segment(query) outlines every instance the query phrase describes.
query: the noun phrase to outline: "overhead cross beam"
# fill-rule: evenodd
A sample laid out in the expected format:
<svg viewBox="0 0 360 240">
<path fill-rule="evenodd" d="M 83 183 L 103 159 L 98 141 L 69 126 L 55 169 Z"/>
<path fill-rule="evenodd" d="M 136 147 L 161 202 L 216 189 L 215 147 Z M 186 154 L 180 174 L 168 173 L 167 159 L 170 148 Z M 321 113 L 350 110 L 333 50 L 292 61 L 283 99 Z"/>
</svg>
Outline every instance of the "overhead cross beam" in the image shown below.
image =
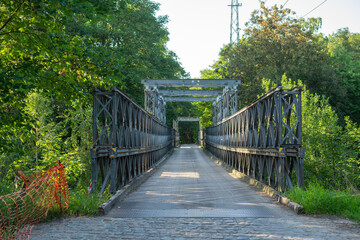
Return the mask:
<svg viewBox="0 0 360 240">
<path fill-rule="evenodd" d="M 241 82 L 240 80 L 230 79 L 146 79 L 148 80 L 141 80 L 145 87 L 145 109 L 152 114 L 159 118 L 160 120 L 165 121 L 166 102 L 213 102 L 213 122 L 214 124 L 231 115 L 237 111 L 237 87 Z M 178 87 L 185 88 L 201 88 L 196 90 L 186 89 L 173 89 Z"/>
<path fill-rule="evenodd" d="M 198 122 L 200 121 L 200 117 L 178 117 L 178 122 L 192 122 L 196 121 L 194 122 Z"/>
<path fill-rule="evenodd" d="M 217 96 L 222 94 L 224 92 L 221 90 L 158 90 L 158 93 L 164 97 L 171 96 L 175 97 L 176 96 Z"/>
<path fill-rule="evenodd" d="M 213 102 L 215 101 L 217 97 L 173 97 L 165 96 L 164 99 L 167 102 Z"/>
<path fill-rule="evenodd" d="M 222 88 L 226 86 L 235 86 L 239 85 L 241 81 L 240 80 L 220 79 L 149 79 L 145 80 L 142 80 L 142 82 L 145 86 L 161 88 L 159 87 L 204 87 L 213 88 L 220 87 Z"/>
</svg>

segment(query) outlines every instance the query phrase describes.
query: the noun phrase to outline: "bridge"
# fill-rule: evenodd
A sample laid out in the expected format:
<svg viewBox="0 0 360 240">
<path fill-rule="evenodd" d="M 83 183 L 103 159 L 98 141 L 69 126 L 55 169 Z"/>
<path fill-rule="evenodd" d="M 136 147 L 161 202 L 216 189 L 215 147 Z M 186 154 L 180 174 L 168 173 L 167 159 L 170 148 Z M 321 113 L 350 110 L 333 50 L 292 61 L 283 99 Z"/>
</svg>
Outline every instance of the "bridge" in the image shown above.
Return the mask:
<svg viewBox="0 0 360 240">
<path fill-rule="evenodd" d="M 140 106 L 115 87 L 110 91 L 94 90 L 93 133 L 93 148 L 91 152 L 91 177 L 93 194 L 102 194 L 108 187 L 115 198 L 126 188 L 130 193 L 119 201 L 113 201 L 114 206 L 105 216 L 62 219 L 54 222 L 35 226 L 30 239 L 96 239 L 100 238 L 135 239 L 182 239 L 186 238 L 203 239 L 358 239 L 359 232 L 348 228 L 349 222 L 297 215 L 238 179 L 243 176 L 283 192 L 297 185 L 303 188 L 304 184 L 303 165 L 304 151 L 302 147 L 301 122 L 301 88 L 287 89 L 279 87 L 269 92 L 248 106 L 238 111 L 235 107 L 237 102 L 236 87 L 230 87 L 235 81 L 225 81 L 226 85 L 218 85 L 220 80 L 199 80 L 196 84 L 206 86 L 206 90 L 196 89 L 183 90 L 187 87 L 193 87 L 194 80 L 177 80 L 173 86 L 170 80 L 154 81 L 146 80 L 147 86 L 145 90 L 145 109 Z M 204 149 L 196 144 L 178 146 L 176 124 L 180 121 L 199 121 L 198 118 L 181 117 L 174 122 L 175 129 L 165 125 L 166 101 L 181 97 L 181 101 L 208 100 L 213 99 L 213 126 L 202 129 Z"/>
<path fill-rule="evenodd" d="M 279 87 L 271 91 L 243 109 L 237 112 L 237 93 L 236 89 L 240 80 L 231 80 L 180 79 L 176 80 L 142 80 L 145 87 L 145 110 L 119 90 L 115 88 L 110 92 L 94 89 L 93 118 L 93 147 L 91 151 L 91 183 L 93 193 L 98 183 L 101 184 L 100 195 L 104 191 L 108 183 L 112 194 L 149 169 L 174 147 L 178 145 L 177 140 L 177 129 L 166 126 L 166 101 L 213 101 L 213 126 L 201 130 L 200 135 L 207 151 L 223 161 L 227 165 L 251 177 L 280 191 L 284 191 L 293 187 L 295 182 L 299 187 L 304 187 L 303 165 L 304 151 L 302 147 L 301 88 L 296 88 L 288 90 Z M 180 121 L 187 121 L 195 119 L 180 119 Z"/>
</svg>

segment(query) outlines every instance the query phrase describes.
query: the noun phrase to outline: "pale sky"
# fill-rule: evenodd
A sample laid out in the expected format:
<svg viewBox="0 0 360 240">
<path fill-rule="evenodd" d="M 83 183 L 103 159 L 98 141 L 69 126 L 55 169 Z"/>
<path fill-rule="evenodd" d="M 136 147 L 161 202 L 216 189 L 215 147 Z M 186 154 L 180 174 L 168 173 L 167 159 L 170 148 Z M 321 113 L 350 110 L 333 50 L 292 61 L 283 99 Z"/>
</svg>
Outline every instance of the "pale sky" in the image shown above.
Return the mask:
<svg viewBox="0 0 360 240">
<path fill-rule="evenodd" d="M 168 49 L 172 50 L 178 55 L 179 59 L 186 71 L 190 73 L 192 78 L 196 78 L 200 77 L 200 70 L 207 68 L 217 60 L 220 49 L 230 41 L 230 6 L 231 0 L 152 0 L 161 4 L 158 15 L 169 15 L 169 21 L 167 25 L 170 34 L 170 40 L 167 45 Z M 321 17 L 323 22 L 321 31 L 327 35 L 335 32 L 340 28 L 348 27 L 351 32 L 360 32 L 360 0 L 328 0 L 306 17 Z M 298 17 L 302 17 L 325 0 L 288 0 L 286 6 L 297 13 Z M 259 8 L 259 0 L 238 0 L 242 5 L 239 9 L 239 14 L 240 28 L 244 29 L 244 25 L 249 19 L 252 11 Z M 267 0 L 265 5 L 269 7 L 275 4 L 284 4 L 287 0 Z"/>
</svg>

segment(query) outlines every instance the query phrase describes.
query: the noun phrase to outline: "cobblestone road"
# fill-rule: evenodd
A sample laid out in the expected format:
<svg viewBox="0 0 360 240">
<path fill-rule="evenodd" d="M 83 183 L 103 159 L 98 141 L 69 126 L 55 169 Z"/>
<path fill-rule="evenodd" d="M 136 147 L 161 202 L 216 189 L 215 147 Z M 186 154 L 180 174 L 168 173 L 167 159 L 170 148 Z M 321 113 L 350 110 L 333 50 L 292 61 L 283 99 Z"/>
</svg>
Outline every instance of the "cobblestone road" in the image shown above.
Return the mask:
<svg viewBox="0 0 360 240">
<path fill-rule="evenodd" d="M 193 145 L 189 145 L 177 150 L 150 178 L 118 205 L 106 216 L 90 218 L 86 217 L 61 219 L 53 222 L 39 224 L 34 227 L 30 239 L 186 239 L 190 238 L 195 239 L 360 239 L 360 226 L 349 221 L 335 218 L 318 218 L 296 215 L 288 209 L 263 196 L 219 167 L 200 150 Z"/>
<path fill-rule="evenodd" d="M 342 239 L 348 239 L 355 240 L 360 239 L 360 233 L 359 226 L 345 220 L 336 220 L 321 218 L 315 218 L 303 216 L 293 216 L 295 217 L 273 218 L 115 218 L 105 217 L 83 218 L 72 218 L 64 219 L 48 223 L 39 224 L 34 228 L 30 239 L 149 239 L 186 239 L 190 238 L 197 239 L 327 239 L 331 240 Z"/>
</svg>

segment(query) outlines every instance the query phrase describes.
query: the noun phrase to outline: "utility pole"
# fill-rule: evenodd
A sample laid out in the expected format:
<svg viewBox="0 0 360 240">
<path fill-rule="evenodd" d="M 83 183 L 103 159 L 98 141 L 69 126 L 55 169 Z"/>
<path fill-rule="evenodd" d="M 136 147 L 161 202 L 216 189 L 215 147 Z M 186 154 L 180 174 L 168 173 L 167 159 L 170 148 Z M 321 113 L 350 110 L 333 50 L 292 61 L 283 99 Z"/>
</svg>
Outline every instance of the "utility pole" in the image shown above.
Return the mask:
<svg viewBox="0 0 360 240">
<path fill-rule="evenodd" d="M 230 34 L 230 38 L 229 61 L 229 68 L 228 66 L 229 78 L 231 79 L 233 74 L 232 73 L 231 68 L 232 70 L 232 61 L 233 59 L 232 54 L 233 42 L 238 43 L 240 39 L 239 16 L 239 10 L 238 10 L 242 5 L 242 3 L 239 4 L 238 0 L 231 0 L 231 5 L 229 5 L 231 8 L 231 13 Z M 220 110 L 224 110 L 224 106 L 226 106 L 225 115 L 221 114 L 222 116 L 220 117 L 225 118 L 234 113 L 237 112 L 238 108 L 238 96 L 236 87 L 230 91 L 230 89 L 224 90 L 223 93 L 223 97 L 227 97 L 222 99 L 218 105 L 223 105 Z M 213 119 L 213 124 L 215 123 L 216 119 L 216 117 L 214 121 Z M 215 110 L 216 108 L 218 106 L 215 106 Z M 222 103 L 226 103 L 225 105 Z"/>
<path fill-rule="evenodd" d="M 238 42 L 240 40 L 240 36 L 239 19 L 239 13 L 238 8 L 242 6 L 242 3 L 239 4 L 238 0 L 231 0 L 231 5 L 229 5 L 231 8 L 231 15 L 230 34 L 230 42 L 231 46 L 234 42 Z"/>
</svg>

